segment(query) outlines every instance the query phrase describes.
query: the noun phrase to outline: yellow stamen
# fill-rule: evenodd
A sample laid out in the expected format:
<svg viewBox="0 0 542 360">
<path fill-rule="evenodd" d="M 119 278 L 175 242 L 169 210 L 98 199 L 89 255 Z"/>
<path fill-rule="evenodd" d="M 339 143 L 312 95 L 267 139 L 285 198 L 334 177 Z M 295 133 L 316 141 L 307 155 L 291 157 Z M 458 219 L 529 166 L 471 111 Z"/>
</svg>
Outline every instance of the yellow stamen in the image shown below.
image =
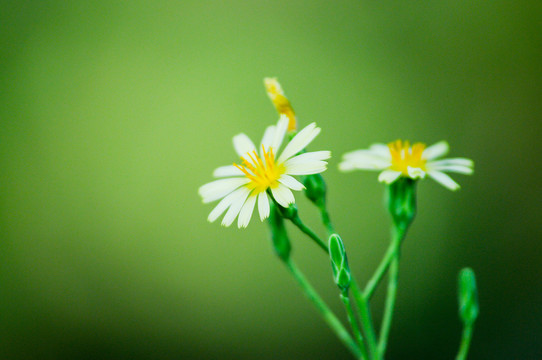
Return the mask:
<svg viewBox="0 0 542 360">
<path fill-rule="evenodd" d="M 288 131 L 293 131 L 297 129 L 297 123 L 295 113 L 289 101 L 285 96 L 280 84 L 276 78 L 265 78 L 264 81 L 267 93 L 279 114 L 285 114 L 289 119 Z"/>
<path fill-rule="evenodd" d="M 388 144 L 388 145 L 392 159 L 392 165 L 391 169 L 397 171 L 401 171 L 404 175 L 409 176 L 408 167 L 419 168 L 426 172 L 426 160 L 422 158 L 423 151 L 425 150 L 426 145 L 422 143 L 414 143 L 411 148 L 408 141 L 395 140 L 397 141 Z"/>
<path fill-rule="evenodd" d="M 278 184 L 278 180 L 285 171 L 284 165 L 276 163 L 272 147 L 267 152 L 262 144 L 263 155 L 263 159 L 259 156 L 255 150 L 251 153 L 247 153 L 247 154 L 251 161 L 241 157 L 242 162 L 241 165 L 234 163 L 233 165 L 240 169 L 251 182 L 247 186 L 252 189 L 254 189 L 256 193 L 264 192 L 269 188 L 275 188 Z"/>
</svg>

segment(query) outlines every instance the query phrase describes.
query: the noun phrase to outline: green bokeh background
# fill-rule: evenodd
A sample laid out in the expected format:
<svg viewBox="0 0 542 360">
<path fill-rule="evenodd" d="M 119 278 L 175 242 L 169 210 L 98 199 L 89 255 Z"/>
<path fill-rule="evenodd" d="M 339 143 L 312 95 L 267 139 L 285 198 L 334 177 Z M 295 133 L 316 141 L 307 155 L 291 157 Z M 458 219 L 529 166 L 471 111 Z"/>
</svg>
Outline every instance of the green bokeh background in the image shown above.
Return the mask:
<svg viewBox="0 0 542 360">
<path fill-rule="evenodd" d="M 254 218 L 246 231 L 206 222 L 211 205 L 202 205 L 196 188 L 211 180 L 212 169 L 236 160 L 230 138 L 242 130 L 258 142 L 264 128 L 278 119 L 263 89 L 263 76 L 278 76 L 303 125 L 316 121 L 323 131 L 309 149 L 330 149 L 333 153 L 326 176 L 331 214 L 346 244 L 352 269 L 365 283 L 387 247 L 388 222 L 376 173 L 340 174 L 336 167 L 343 152 L 401 138 L 432 143 L 446 138 L 451 145 L 451 156 L 468 156 L 476 161 L 475 176 L 453 176 L 463 187 L 456 194 L 429 180 L 419 185 L 419 214 L 403 250 L 396 315 L 390 337 L 389 359 L 453 359 L 461 336 L 456 303 L 456 277 L 462 266 L 472 266 L 478 277 L 481 313 L 472 344 L 470 359 L 542 359 L 542 232 L 539 218 L 542 213 L 540 138 L 542 134 L 542 11 L 538 1 L 339 1 L 240 1 L 218 2 L 194 1 L 3 1 L 0 12 L 0 357 L 7 359 L 350 359 L 349 354 L 317 315 L 270 249 L 266 226 Z M 341 318 L 344 313 L 332 282 L 328 261 L 318 249 L 292 228 L 294 257 Z M 299 195 L 300 215 L 321 234 L 316 211 Z M 377 315 L 382 311 L 383 292 L 378 293 L 373 307 Z"/>
</svg>

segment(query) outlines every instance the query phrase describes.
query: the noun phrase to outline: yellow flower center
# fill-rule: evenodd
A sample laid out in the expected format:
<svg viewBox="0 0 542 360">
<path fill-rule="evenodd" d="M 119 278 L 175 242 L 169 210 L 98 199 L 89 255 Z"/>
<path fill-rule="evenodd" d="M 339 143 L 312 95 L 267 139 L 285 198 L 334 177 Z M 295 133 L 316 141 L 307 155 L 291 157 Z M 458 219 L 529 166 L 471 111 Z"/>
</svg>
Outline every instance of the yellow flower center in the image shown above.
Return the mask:
<svg viewBox="0 0 542 360">
<path fill-rule="evenodd" d="M 419 168 L 426 172 L 426 160 L 421 157 L 426 146 L 424 143 L 414 143 L 411 148 L 408 141 L 395 140 L 397 141 L 388 144 L 388 145 L 392 159 L 392 163 L 391 170 L 401 171 L 403 175 L 409 176 L 408 167 Z"/>
<path fill-rule="evenodd" d="M 278 186 L 278 180 L 282 174 L 284 174 L 286 169 L 283 164 L 278 164 L 275 162 L 275 158 L 272 147 L 267 152 L 262 144 L 263 156 L 262 160 L 255 150 L 252 152 L 246 153 L 252 162 L 242 158 L 242 165 L 233 164 L 244 173 L 247 178 L 252 181 L 246 185 L 251 189 L 254 189 L 256 193 L 264 192 L 269 188 L 274 188 Z"/>
</svg>

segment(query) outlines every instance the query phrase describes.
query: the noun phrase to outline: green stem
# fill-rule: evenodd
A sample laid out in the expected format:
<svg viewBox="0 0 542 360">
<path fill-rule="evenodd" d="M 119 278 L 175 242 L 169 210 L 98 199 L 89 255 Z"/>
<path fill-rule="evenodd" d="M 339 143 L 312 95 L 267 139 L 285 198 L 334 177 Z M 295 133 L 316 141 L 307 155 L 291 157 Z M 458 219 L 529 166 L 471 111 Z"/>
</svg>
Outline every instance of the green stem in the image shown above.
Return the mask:
<svg viewBox="0 0 542 360">
<path fill-rule="evenodd" d="M 378 348 L 380 356 L 383 360 L 386 351 L 387 343 L 390 330 L 393 312 L 395 304 L 397 289 L 400 251 L 400 248 L 402 241 L 405 236 L 408 227 L 399 227 L 394 223 L 392 241 L 393 254 L 389 270 L 389 276 L 387 293 L 383 318 L 380 332 Z"/>
<path fill-rule="evenodd" d="M 298 227 L 301 231 L 307 235 L 312 239 L 327 253 L 329 253 L 329 250 L 327 244 L 323 241 L 308 227 L 304 224 L 298 216 L 295 217 L 291 219 L 292 223 Z"/>
<path fill-rule="evenodd" d="M 375 332 L 372 321 L 369 306 L 368 298 L 363 295 L 354 277 L 352 277 L 351 289 L 353 294 L 354 300 L 359 310 L 359 315 L 362 328 L 365 335 L 366 340 L 369 352 L 369 359 L 380 359 L 378 351 L 376 337 Z"/>
<path fill-rule="evenodd" d="M 363 355 L 359 347 L 342 324 L 317 293 L 315 289 L 311 286 L 305 277 L 292 260 L 290 258 L 284 262 L 286 266 L 306 295 L 316 308 L 324 320 L 337 336 L 356 358 L 363 359 Z"/>
<path fill-rule="evenodd" d="M 369 300 L 371 299 L 377 287 L 386 273 L 396 252 L 394 243 L 391 243 L 386 252 L 375 272 L 371 278 L 368 282 L 363 292 L 365 297 Z"/>
<path fill-rule="evenodd" d="M 351 304 L 350 300 L 348 296 L 348 290 L 344 293 L 340 294 L 340 297 L 345 307 L 349 323 L 350 323 L 353 333 L 356 339 L 361 350 L 363 359 L 368 359 L 368 356 L 360 329 L 358 325 L 356 317 Z"/>
<path fill-rule="evenodd" d="M 379 359 L 375 331 L 372 322 L 369 306 L 368 299 L 364 297 L 356 281 L 352 275 L 352 281 L 351 288 L 355 303 L 359 311 L 361 326 L 365 335 L 369 352 L 369 358 Z M 301 231 L 310 237 L 327 253 L 329 253 L 328 247 L 323 242 L 314 232 L 304 225 L 298 217 L 295 217 L 292 221 Z"/>
<path fill-rule="evenodd" d="M 330 235 L 335 232 L 334 226 L 333 225 L 330 219 L 329 213 L 325 204 L 326 203 L 323 203 L 318 206 L 320 211 L 322 221 L 323 225 L 327 228 L 328 235 Z"/>
<path fill-rule="evenodd" d="M 472 325 L 465 325 L 463 329 L 462 336 L 461 344 L 460 347 L 456 360 L 466 360 L 472 336 L 472 332 L 473 328 Z"/>
</svg>

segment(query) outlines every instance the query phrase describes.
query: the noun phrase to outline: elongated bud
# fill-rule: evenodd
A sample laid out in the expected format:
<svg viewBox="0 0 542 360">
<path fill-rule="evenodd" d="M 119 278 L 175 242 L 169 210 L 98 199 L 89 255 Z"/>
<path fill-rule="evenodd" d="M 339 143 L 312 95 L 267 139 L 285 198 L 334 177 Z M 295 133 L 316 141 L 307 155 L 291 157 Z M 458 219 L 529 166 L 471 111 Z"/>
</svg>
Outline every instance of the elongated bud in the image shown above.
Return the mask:
<svg viewBox="0 0 542 360">
<path fill-rule="evenodd" d="M 319 207 L 325 204 L 327 188 L 326 184 L 321 174 L 314 174 L 301 177 L 301 181 L 305 187 L 304 193 L 309 200 Z"/>
<path fill-rule="evenodd" d="M 329 252 L 333 274 L 334 280 L 337 285 L 341 290 L 341 291 L 346 292 L 350 286 L 351 280 L 351 273 L 348 264 L 347 257 L 344 246 L 342 240 L 338 234 L 332 234 L 329 238 Z"/>
<path fill-rule="evenodd" d="M 284 261 L 288 260 L 291 250 L 291 246 L 286 230 L 283 217 L 281 215 L 275 204 L 271 202 L 270 207 L 270 213 L 268 222 L 270 227 L 272 244 L 276 255 Z"/>
<path fill-rule="evenodd" d="M 276 78 L 264 78 L 264 83 L 268 95 L 279 114 L 285 114 L 289 119 L 288 132 L 297 130 L 297 123 L 295 113 L 289 101 L 286 97 L 279 82 L 278 82 Z"/>
<path fill-rule="evenodd" d="M 475 276 L 473 270 L 469 268 L 465 268 L 460 271 L 459 276 L 458 292 L 459 312 L 460 317 L 465 325 L 472 325 L 476 319 L 479 313 L 479 308 L 477 290 Z"/>
<path fill-rule="evenodd" d="M 395 224 L 403 230 L 406 230 L 415 217 L 416 211 L 416 181 L 406 177 L 402 177 L 387 186 L 388 190 L 388 209 Z"/>
</svg>

